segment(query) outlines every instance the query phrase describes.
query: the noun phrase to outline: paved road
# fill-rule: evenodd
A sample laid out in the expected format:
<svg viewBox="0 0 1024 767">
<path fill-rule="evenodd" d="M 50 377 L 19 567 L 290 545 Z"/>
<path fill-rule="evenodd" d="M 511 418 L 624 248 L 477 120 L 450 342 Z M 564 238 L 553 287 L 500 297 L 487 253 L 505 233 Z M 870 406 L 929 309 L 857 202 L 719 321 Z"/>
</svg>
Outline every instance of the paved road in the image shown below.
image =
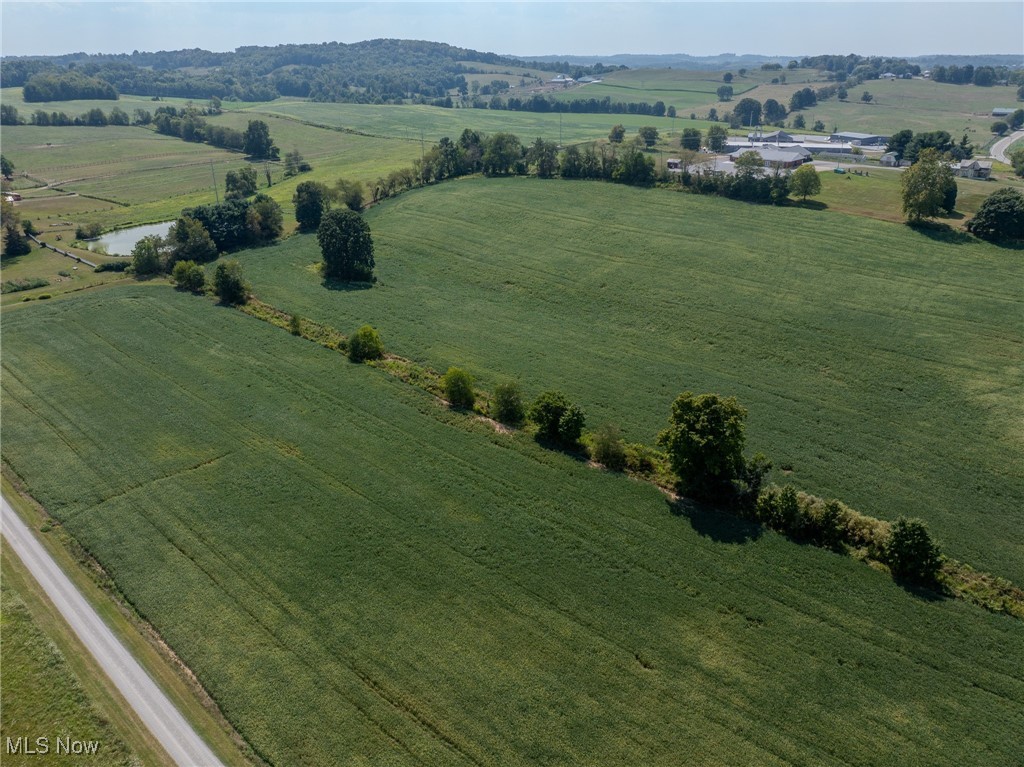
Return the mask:
<svg viewBox="0 0 1024 767">
<path fill-rule="evenodd" d="M 1003 163 L 1010 164 L 1010 161 L 1005 153 L 1011 144 L 1020 139 L 1024 139 L 1024 130 L 1019 130 L 997 141 L 990 149 L 990 156 Z"/>
<path fill-rule="evenodd" d="M 223 767 L 221 763 L 171 702 L 112 632 L 34 536 L 27 526 L 3 498 L 0 507 L 0 528 L 11 548 L 38 582 L 83 643 L 131 706 L 176 763 L 182 767 Z"/>
</svg>

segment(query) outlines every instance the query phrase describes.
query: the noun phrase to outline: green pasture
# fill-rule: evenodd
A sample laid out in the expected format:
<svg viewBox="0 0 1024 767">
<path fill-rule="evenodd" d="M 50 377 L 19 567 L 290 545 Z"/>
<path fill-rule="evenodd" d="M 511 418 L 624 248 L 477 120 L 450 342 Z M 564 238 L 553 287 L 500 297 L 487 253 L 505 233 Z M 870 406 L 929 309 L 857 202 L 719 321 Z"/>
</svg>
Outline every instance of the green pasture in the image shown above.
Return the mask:
<svg viewBox="0 0 1024 767">
<path fill-rule="evenodd" d="M 17 280 L 46 279 L 50 284 L 43 287 L 3 294 L 0 300 L 4 305 L 23 302 L 30 299 L 35 299 L 44 294 L 53 295 L 109 282 L 122 278 L 122 274 L 111 272 L 94 272 L 92 268 L 46 249 L 33 246 L 32 253 L 21 256 L 9 256 L 5 254 L 0 265 L 0 277 L 4 282 Z M 90 259 L 96 262 L 111 260 L 97 257 Z"/>
<path fill-rule="evenodd" d="M 378 105 L 326 104 L 304 101 L 283 99 L 271 105 L 250 110 L 252 119 L 265 119 L 262 115 L 275 114 L 318 125 L 334 127 L 399 140 L 419 154 L 421 135 L 427 148 L 445 136 L 456 140 L 466 127 L 487 133 L 512 132 L 528 143 L 539 137 L 558 143 L 560 131 L 563 143 L 576 143 L 606 138 L 614 124 L 623 124 L 627 129 L 627 135 L 633 135 L 640 126 L 653 125 L 666 135 L 672 131 L 678 137 L 683 127 L 697 127 L 704 130 L 712 123 L 675 118 L 617 114 L 561 114 L 561 127 L 558 113 L 539 113 L 465 108 L 449 109 L 420 105 Z M 278 144 L 287 147 L 276 139 L 275 123 L 271 123 L 271 132 Z"/>
<path fill-rule="evenodd" d="M 560 73 L 553 70 L 516 67 L 506 65 L 472 61 L 460 61 L 459 64 L 472 71 L 463 74 L 468 84 L 477 79 L 482 86 L 488 84 L 495 79 L 508 81 L 513 86 L 518 85 L 519 79 L 524 78 L 529 82 L 533 80 L 548 80 Z"/>
<path fill-rule="evenodd" d="M 701 764 L 1004 765 L 1016 760 L 1024 721 L 1024 654 L 1019 622 L 963 603 L 913 596 L 872 568 L 696 507 L 673 510 L 661 492 L 453 413 L 417 389 L 230 309 L 163 287 L 142 284 L 37 304 L 3 315 L 3 458 L 48 510 L 98 558 L 128 599 L 191 668 L 246 739 L 271 763 L 396 765 L 679 764 L 681 758 Z M 432 191 L 403 198 L 373 219 L 381 240 L 382 295 L 396 282 L 394 236 L 384 235 L 384 218 L 413 210 L 437 196 Z M 520 266 L 505 264 L 500 290 L 515 291 L 537 258 L 524 247 Z M 564 252 L 544 268 L 569 302 L 575 301 Z M 532 317 L 532 327 L 511 328 L 491 342 L 514 358 L 515 335 L 540 334 Z M 485 324 L 474 289 L 463 283 L 467 299 L 453 312 Z M 703 383 L 695 372 L 666 382 L 664 402 L 682 385 Z M 806 277 L 808 265 L 783 253 L 794 279 Z M 296 254 L 283 246 L 263 251 L 288 264 Z M 337 304 L 359 303 L 359 292 L 330 293 Z M 710 291 L 710 276 L 693 269 L 692 286 Z M 564 243 L 572 241 L 579 218 L 566 214 Z M 533 204 L 547 201 L 527 183 L 518 190 Z M 490 278 L 483 249 L 476 250 L 480 281 Z M 401 344 L 402 332 L 381 322 L 390 343 Z M 615 374 L 592 359 L 589 378 Z M 759 281 L 717 274 L 736 288 Z M 449 216 L 456 253 L 463 227 Z M 806 364 L 792 349 L 784 354 L 793 368 Z M 489 229 L 497 252 L 507 237 Z M 508 186 L 493 186 L 507 206 Z M 423 300 L 435 289 L 420 279 Z"/>
<path fill-rule="evenodd" d="M 160 106 L 174 106 L 180 108 L 191 102 L 203 107 L 207 100 L 163 97 L 159 101 L 155 101 L 149 96 L 121 94 L 117 100 L 94 99 L 45 102 L 24 102 L 22 87 L 9 87 L 0 89 L 0 101 L 15 107 L 24 121 L 28 123 L 33 112 L 40 110 L 50 113 L 55 112 L 63 112 L 74 118 L 85 113 L 94 108 L 99 108 L 107 115 L 115 105 L 132 117 L 135 109 L 143 109 L 152 113 Z M 225 101 L 225 107 L 230 103 Z"/>
<path fill-rule="evenodd" d="M 56 753 L 58 737 L 100 744 L 95 754 L 74 755 L 76 764 L 128 767 L 139 763 L 85 689 L 63 653 L 43 631 L 12 582 L 5 561 L 4 577 L 0 582 L 0 635 L 2 639 L 4 676 L 0 692 L 0 727 L 4 734 L 4 764 L 8 767 L 27 767 L 31 765 L 57 765 L 66 763 L 70 757 Z M 39 750 L 35 738 L 46 737 L 49 753 L 14 753 L 6 744 L 20 737 L 28 738 L 28 747 Z M 5 550 L 5 558 L 11 555 Z"/>
<path fill-rule="evenodd" d="M 826 171 L 820 173 L 822 184 L 822 194 L 808 200 L 810 206 L 826 205 L 829 210 L 840 211 L 866 217 L 901 223 L 906 219 L 902 209 L 902 195 L 900 181 L 901 172 L 894 169 L 865 166 L 868 176 L 841 175 Z M 958 191 L 956 207 L 952 215 L 940 217 L 939 221 L 958 228 L 976 213 L 983 201 L 996 190 L 1008 186 L 1024 190 L 1024 182 L 1007 174 L 1004 178 L 988 180 L 956 178 Z"/>
<path fill-rule="evenodd" d="M 732 69 L 733 81 L 726 84 L 723 78 L 725 71 L 694 71 L 670 69 L 642 69 L 638 68 L 603 74 L 601 82 L 574 86 L 551 94 L 556 98 L 567 101 L 580 98 L 609 98 L 613 101 L 630 103 L 643 102 L 653 104 L 659 101 L 675 106 L 680 113 L 688 113 L 696 107 L 717 104 L 717 88 L 727 84 L 732 86 L 735 101 L 775 77 L 785 73 L 790 84 L 801 83 L 800 88 L 810 79 L 817 79 L 816 73 L 811 70 L 798 70 L 794 72 L 766 72 L 759 69 L 751 69 L 742 77 Z"/>
<path fill-rule="evenodd" d="M 241 254 L 242 264 L 259 297 L 280 308 L 348 330 L 368 322 L 379 328 L 389 349 L 443 371 L 451 364 L 467 368 L 489 389 L 506 378 L 518 378 L 532 396 L 547 388 L 562 388 L 587 411 L 592 426 L 615 421 L 632 440 L 653 443 L 677 392 L 687 389 L 735 396 L 750 409 L 748 445 L 794 470 L 787 480 L 819 495 L 839 497 L 865 513 L 891 520 L 900 514 L 923 517 L 952 553 L 980 567 L 1024 582 L 1024 541 L 1020 526 L 1024 481 L 1021 317 L 1024 281 L 1018 253 L 975 241 L 959 244 L 893 224 L 816 210 L 765 207 L 662 190 L 642 190 L 601 183 L 481 178 L 450 183 L 401 196 L 370 211 L 379 283 L 371 290 L 339 292 L 322 288 L 315 266 L 321 257 L 314 236 L 296 236 L 276 248 Z M 827 182 L 825 187 L 858 186 L 869 179 Z"/>
<path fill-rule="evenodd" d="M 834 97 L 802 111 L 809 127 L 817 120 L 822 120 L 830 132 L 835 125 L 839 130 L 891 135 L 904 128 L 918 132 L 946 130 L 958 140 L 965 132 L 975 145 L 984 146 L 992 137 L 989 128 L 996 119 L 990 115 L 993 107 L 1014 107 L 1016 103 L 1015 89 L 1008 86 L 981 87 L 970 85 L 955 85 L 917 79 L 899 80 L 869 81 L 849 88 L 848 101 L 842 102 Z M 772 97 L 788 107 L 791 94 L 804 86 L 791 83 L 784 85 L 763 85 L 747 95 L 762 102 Z M 866 104 L 859 99 L 866 89 L 874 97 L 872 103 Z M 785 119 L 788 126 L 792 119 L 791 115 Z"/>
</svg>

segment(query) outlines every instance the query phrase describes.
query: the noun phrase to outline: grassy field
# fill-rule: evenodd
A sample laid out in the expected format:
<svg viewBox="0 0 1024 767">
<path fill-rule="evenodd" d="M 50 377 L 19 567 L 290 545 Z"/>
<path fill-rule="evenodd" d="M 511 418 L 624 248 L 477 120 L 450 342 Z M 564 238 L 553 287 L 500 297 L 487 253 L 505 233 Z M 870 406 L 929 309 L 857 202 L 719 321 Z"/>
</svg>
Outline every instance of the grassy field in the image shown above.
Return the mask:
<svg viewBox="0 0 1024 767">
<path fill-rule="evenodd" d="M 901 223 L 906 220 L 902 210 L 902 196 L 900 182 L 900 171 L 876 167 L 867 167 L 868 176 L 839 175 L 826 171 L 821 173 L 822 191 L 820 195 L 809 199 L 811 205 L 824 204 L 831 210 L 849 213 L 860 216 Z M 974 216 L 984 200 L 995 191 L 1004 187 L 1014 187 L 1024 191 L 1024 180 L 1007 175 L 997 180 L 987 180 L 956 178 L 958 193 L 954 214 L 937 219 L 954 227 L 959 227 L 968 219 Z"/>
<path fill-rule="evenodd" d="M 558 113 L 542 113 L 471 109 L 448 109 L 416 105 L 369 105 L 323 104 L 305 101 L 283 99 L 270 105 L 257 107 L 247 111 L 253 114 L 276 114 L 316 124 L 346 129 L 399 140 L 414 147 L 418 156 L 421 134 L 428 146 L 445 136 L 456 139 L 466 127 L 488 133 L 503 131 L 514 133 L 527 143 L 538 137 L 558 143 L 560 122 Z M 688 120 L 631 115 L 567 114 L 561 116 L 561 135 L 563 143 L 575 143 L 606 138 L 612 126 L 621 122 L 631 133 L 643 125 L 653 125 L 666 135 L 673 131 L 677 136 L 683 127 L 692 127 Z M 692 126 L 706 129 L 711 123 L 695 122 Z"/>
<path fill-rule="evenodd" d="M 708 511 L 691 508 L 676 516 L 660 492 L 452 413 L 418 390 L 243 315 L 165 288 L 140 285 L 21 307 L 3 316 L 3 456 L 50 511 L 99 558 L 135 606 L 182 656 L 257 750 L 275 764 L 679 764 L 680 754 L 702 764 L 1006 765 L 1016 760 L 1024 717 L 1021 623 L 961 603 L 917 598 L 859 562 L 800 545 Z"/>
<path fill-rule="evenodd" d="M 549 387 L 564 389 L 589 412 L 591 425 L 614 421 L 634 440 L 652 443 L 676 394 L 685 389 L 735 395 L 750 409 L 749 443 L 795 471 L 788 479 L 811 492 L 839 497 L 874 517 L 921 516 L 957 557 L 1024 582 L 1024 540 L 1019 523 L 1024 484 L 1021 314 L 1023 281 L 1018 253 L 979 243 L 953 245 L 897 225 L 820 211 L 769 208 L 660 190 L 644 191 L 600 183 L 463 180 L 403 196 L 370 211 L 379 282 L 372 290 L 340 292 L 323 289 L 315 267 L 319 254 L 314 236 L 296 236 L 278 247 L 242 254 L 242 263 L 259 297 L 281 308 L 349 330 L 368 322 L 380 328 L 390 350 L 436 367 L 465 366 L 488 388 L 506 378 L 519 378 L 532 396 Z"/>
<path fill-rule="evenodd" d="M 2 638 L 4 676 L 0 694 L 0 725 L 4 738 L 3 764 L 7 767 L 67 764 L 69 756 L 56 754 L 58 738 L 98 743 L 96 752 L 73 757 L 75 763 L 86 765 L 125 766 L 139 763 L 86 691 L 62 652 L 39 626 L 12 582 L 13 572 L 8 571 L 5 560 L 4 577 L 0 584 L 0 634 Z M 6 746 L 8 737 L 13 741 L 20 737 L 27 738 L 29 745 L 35 749 L 37 738 L 44 737 L 49 750 L 47 754 L 12 753 Z"/>
<path fill-rule="evenodd" d="M 808 127 L 820 118 L 830 131 L 836 125 L 839 130 L 891 135 L 902 129 L 910 129 L 916 132 L 946 130 L 958 140 L 965 132 L 973 143 L 983 147 L 991 138 L 990 127 L 996 118 L 991 117 L 991 110 L 996 107 L 1014 107 L 1016 103 L 1015 88 L 1008 86 L 984 87 L 938 83 L 927 80 L 910 80 L 868 81 L 849 89 L 849 97 L 845 103 L 833 98 L 803 111 Z M 787 107 L 792 93 L 804 86 L 791 83 L 784 85 L 762 85 L 747 95 L 762 102 L 773 97 Z M 874 97 L 870 104 L 860 102 L 861 95 L 867 89 Z M 786 122 L 790 125 L 791 115 Z"/>
<path fill-rule="evenodd" d="M 2 278 L 4 282 L 38 278 L 47 280 L 50 284 L 46 286 L 32 289 L 2 294 L 0 301 L 4 305 L 21 302 L 27 299 L 35 299 L 42 294 L 53 294 L 67 292 L 120 279 L 124 276 L 114 272 L 95 273 L 92 268 L 75 262 L 50 250 L 33 246 L 32 253 L 22 256 L 4 256 L 2 263 Z"/>
<path fill-rule="evenodd" d="M 601 82 L 572 87 L 554 94 L 560 100 L 609 97 L 613 102 L 644 102 L 652 104 L 661 101 L 687 114 L 694 108 L 717 104 L 717 89 L 726 84 L 723 79 L 725 71 L 693 71 L 670 69 L 632 69 L 604 74 Z M 759 69 L 751 69 L 742 77 L 734 70 L 731 85 L 737 100 L 762 84 L 769 83 L 775 77 L 785 73 L 790 84 L 800 83 L 800 88 L 810 79 L 818 79 L 813 70 L 798 70 L 794 72 L 766 72 Z M 725 111 L 726 105 L 719 105 L 719 111 Z M 707 113 L 705 108 L 699 112 Z"/>
</svg>

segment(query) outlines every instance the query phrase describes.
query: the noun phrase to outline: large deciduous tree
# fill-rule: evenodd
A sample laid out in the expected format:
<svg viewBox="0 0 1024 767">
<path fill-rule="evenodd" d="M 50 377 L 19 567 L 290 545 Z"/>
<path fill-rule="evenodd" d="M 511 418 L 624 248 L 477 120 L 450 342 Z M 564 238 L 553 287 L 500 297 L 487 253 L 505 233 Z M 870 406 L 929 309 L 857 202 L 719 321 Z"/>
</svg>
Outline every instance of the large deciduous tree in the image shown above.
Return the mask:
<svg viewBox="0 0 1024 767">
<path fill-rule="evenodd" d="M 681 490 L 695 497 L 705 499 L 718 499 L 732 490 L 732 481 L 739 478 L 744 469 L 743 449 L 745 445 L 744 422 L 748 412 L 733 398 L 710 394 L 696 395 L 688 391 L 679 395 L 672 405 L 669 426 L 659 434 L 658 443 L 667 453 L 673 470 L 679 479 Z"/>
<path fill-rule="evenodd" d="M 761 103 L 755 99 L 747 97 L 740 100 L 737 104 L 733 111 L 734 115 L 739 119 L 741 125 L 746 126 L 753 126 L 759 124 L 761 119 L 762 107 Z"/>
<path fill-rule="evenodd" d="M 317 232 L 317 236 L 322 252 L 324 277 L 329 280 L 368 281 L 372 279 L 374 265 L 373 244 L 369 226 L 359 214 L 350 210 L 333 210 L 324 215 Z"/>
<path fill-rule="evenodd" d="M 248 165 L 240 169 L 228 171 L 225 178 L 225 199 L 244 198 L 254 195 L 257 190 L 257 178 L 255 170 Z"/>
<path fill-rule="evenodd" d="M 308 231 L 314 230 L 319 227 L 324 214 L 329 209 L 330 201 L 330 192 L 323 183 L 314 181 L 306 181 L 297 185 L 292 200 L 295 210 L 295 217 L 300 229 Z"/>
<path fill-rule="evenodd" d="M 279 159 L 279 149 L 275 146 L 266 123 L 260 120 L 250 120 L 243 136 L 243 151 L 247 154 L 258 159 Z"/>
<path fill-rule="evenodd" d="M 980 238 L 995 242 L 999 242 L 1024 239 L 1024 196 L 1019 190 L 1007 187 L 994 192 L 985 199 L 974 218 L 967 225 L 968 231 Z"/>
<path fill-rule="evenodd" d="M 168 259 L 168 266 L 172 268 L 177 261 L 191 261 L 197 263 L 202 263 L 210 261 L 216 258 L 218 253 L 217 248 L 208 231 L 199 221 L 187 216 L 181 216 L 170 228 L 166 241 L 170 248 Z"/>
<path fill-rule="evenodd" d="M 919 151 L 917 161 L 901 175 L 902 205 L 903 211 L 911 222 L 937 216 L 948 202 L 951 189 L 955 190 L 956 186 L 952 170 L 941 158 L 937 150 L 930 148 Z"/>
<path fill-rule="evenodd" d="M 804 165 L 794 171 L 790 178 L 790 189 L 791 193 L 799 196 L 804 200 L 809 196 L 813 196 L 820 193 L 822 187 L 820 177 L 818 171 L 811 165 Z"/>
</svg>

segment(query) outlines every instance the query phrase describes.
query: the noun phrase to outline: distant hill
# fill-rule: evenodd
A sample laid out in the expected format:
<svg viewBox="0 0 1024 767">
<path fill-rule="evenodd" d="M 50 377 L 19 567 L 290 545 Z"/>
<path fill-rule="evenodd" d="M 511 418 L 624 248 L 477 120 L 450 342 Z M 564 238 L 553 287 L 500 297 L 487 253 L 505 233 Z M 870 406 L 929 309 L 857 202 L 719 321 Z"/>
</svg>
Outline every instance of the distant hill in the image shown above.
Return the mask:
<svg viewBox="0 0 1024 767">
<path fill-rule="evenodd" d="M 0 83 L 4 87 L 23 87 L 39 75 L 51 79 L 72 68 L 81 74 L 110 84 L 118 93 L 203 99 L 211 98 L 264 101 L 283 96 L 299 96 L 321 101 L 377 103 L 415 98 L 433 99 L 467 86 L 464 75 L 479 72 L 466 62 L 477 62 L 496 67 L 539 69 L 552 68 L 544 63 L 426 41 L 379 39 L 349 44 L 335 43 L 240 47 L 232 52 L 214 52 L 198 49 L 120 54 L 97 54 L 75 53 L 58 56 L 3 57 L 0 61 Z M 574 72 L 599 75 L 608 68 L 572 66 Z M 554 61 L 554 69 L 569 69 L 569 62 Z M 80 97 L 69 90 L 65 98 Z"/>
<path fill-rule="evenodd" d="M 780 63 L 784 65 L 792 60 L 801 61 L 808 57 L 804 55 L 777 55 L 724 53 L 712 56 L 694 56 L 681 54 L 620 54 L 601 56 L 542 55 L 530 57 L 535 61 L 550 64 L 557 62 L 567 62 L 575 66 L 590 66 L 598 63 L 615 66 L 625 66 L 629 68 L 683 68 L 693 70 L 714 70 L 758 66 L 763 63 Z M 1001 66 L 1011 68 L 1024 68 L 1024 58 L 1019 54 L 994 54 L 960 55 L 936 54 L 916 57 L 900 57 L 900 60 L 926 68 L 941 65 Z"/>
</svg>

